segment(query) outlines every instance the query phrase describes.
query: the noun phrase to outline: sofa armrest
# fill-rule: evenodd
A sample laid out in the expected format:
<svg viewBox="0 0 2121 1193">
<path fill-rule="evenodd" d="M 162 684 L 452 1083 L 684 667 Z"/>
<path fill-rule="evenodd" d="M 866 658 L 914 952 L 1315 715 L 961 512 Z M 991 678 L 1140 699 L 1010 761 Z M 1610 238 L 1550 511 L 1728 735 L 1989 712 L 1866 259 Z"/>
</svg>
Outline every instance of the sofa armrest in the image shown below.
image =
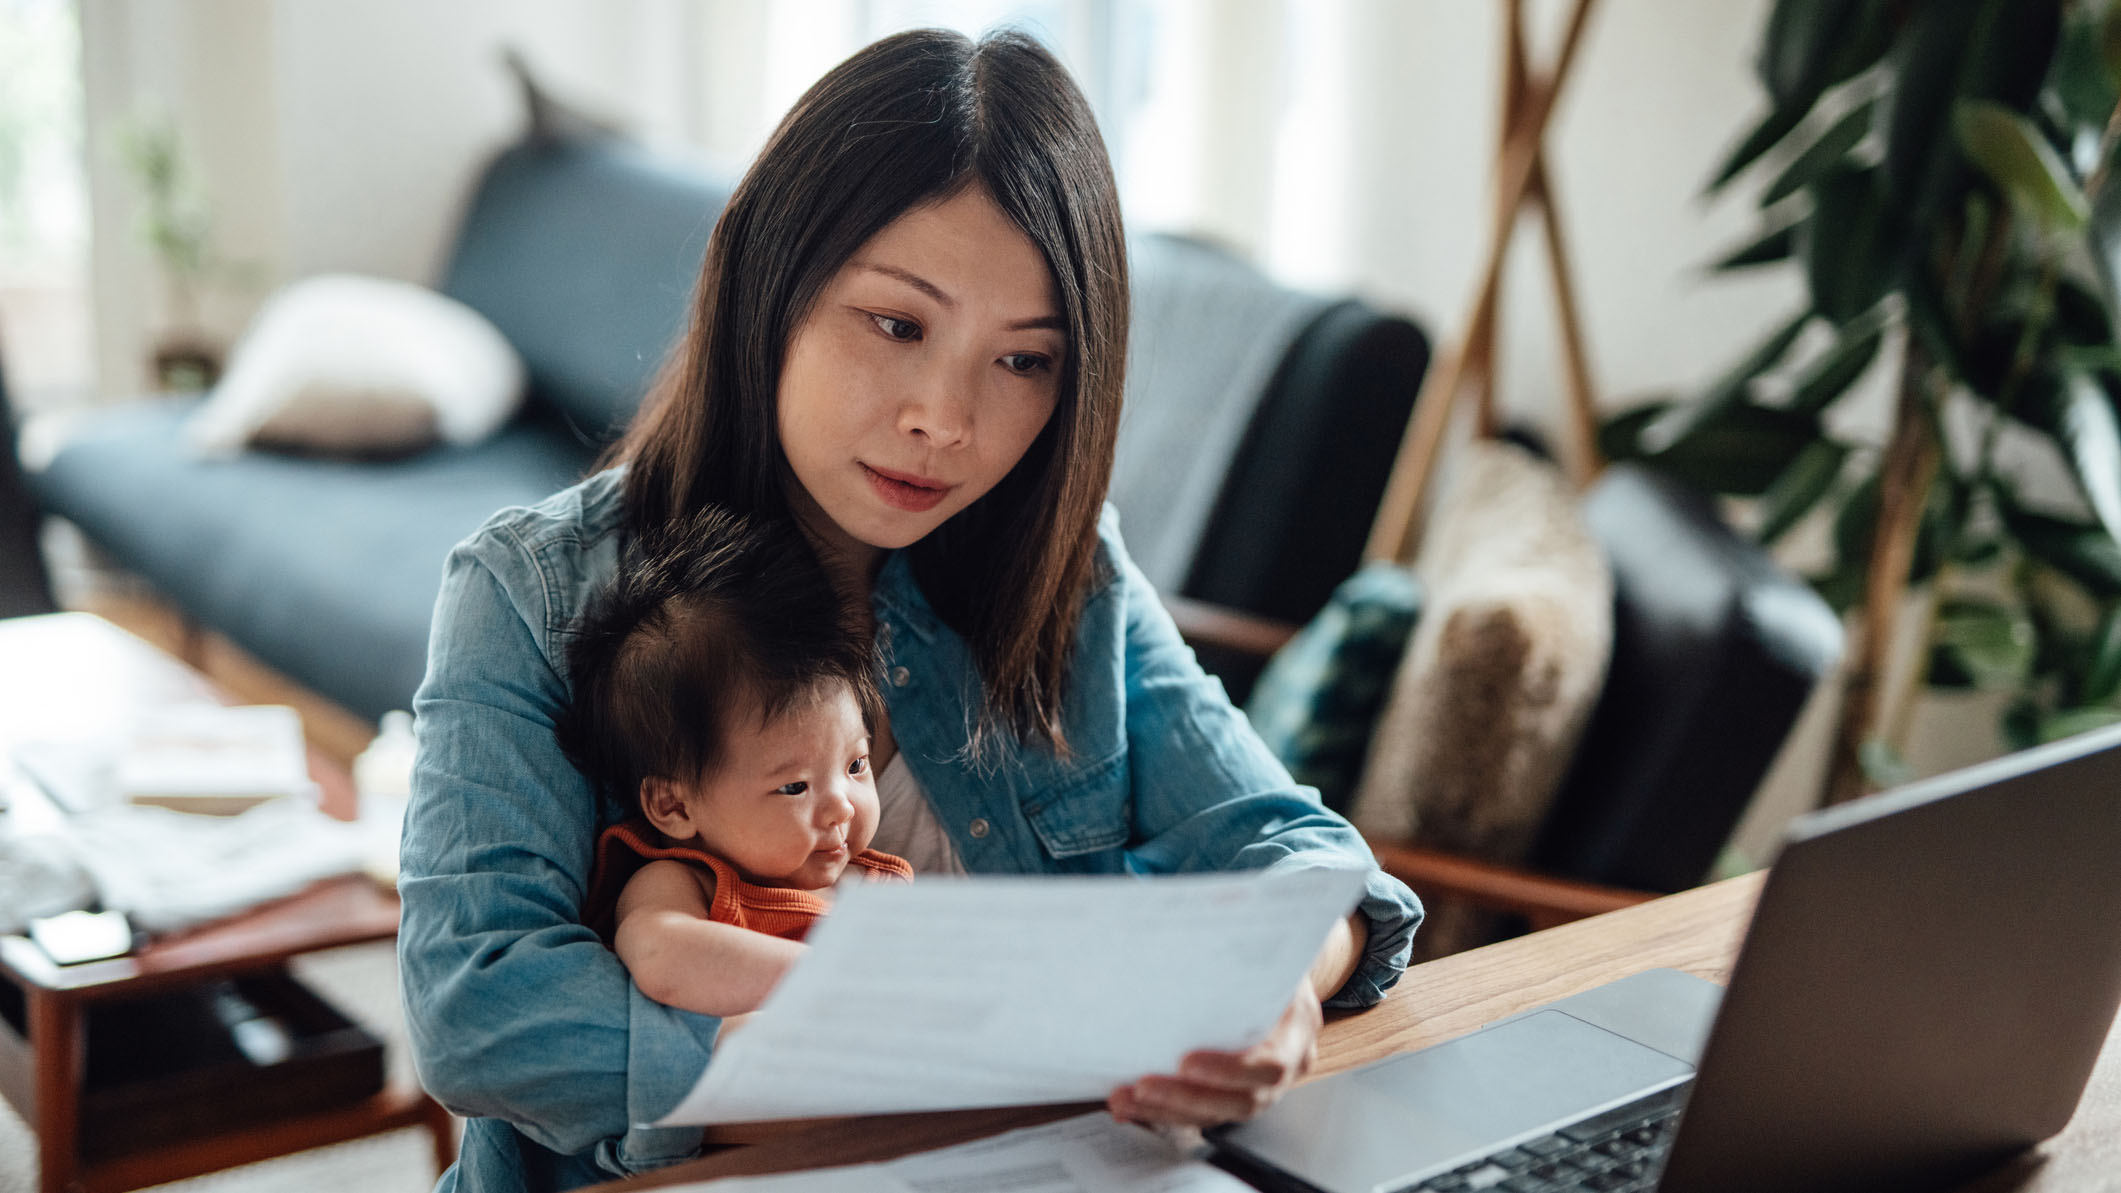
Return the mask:
<svg viewBox="0 0 2121 1193">
<path fill-rule="evenodd" d="M 1165 594 L 1162 600 L 1184 639 L 1195 647 L 1213 647 L 1264 661 L 1295 636 L 1300 626 L 1213 604 Z"/>
<path fill-rule="evenodd" d="M 1654 899 L 1655 894 L 1542 874 L 1512 866 L 1405 844 L 1373 840 L 1369 843 L 1382 869 L 1425 896 L 1454 897 L 1487 909 L 1523 915 L 1536 930 L 1629 907 Z"/>
</svg>

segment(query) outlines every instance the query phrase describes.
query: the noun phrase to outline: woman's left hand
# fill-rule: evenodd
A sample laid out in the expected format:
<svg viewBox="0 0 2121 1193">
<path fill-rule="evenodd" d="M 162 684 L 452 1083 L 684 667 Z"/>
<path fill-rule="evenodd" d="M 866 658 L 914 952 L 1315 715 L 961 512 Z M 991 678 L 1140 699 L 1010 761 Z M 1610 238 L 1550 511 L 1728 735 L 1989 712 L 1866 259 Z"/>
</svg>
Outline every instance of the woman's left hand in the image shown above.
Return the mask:
<svg viewBox="0 0 2121 1193">
<path fill-rule="evenodd" d="M 1206 1050 L 1190 1053 L 1182 1060 L 1178 1074 L 1149 1076 L 1114 1090 L 1108 1098 L 1107 1107 L 1117 1119 L 1148 1124 L 1202 1127 L 1252 1118 L 1269 1106 L 1309 1071 L 1316 1059 L 1316 1041 L 1322 1022 L 1322 1006 L 1309 980 L 1305 980 L 1269 1036 L 1249 1049 L 1236 1052 Z"/>
</svg>

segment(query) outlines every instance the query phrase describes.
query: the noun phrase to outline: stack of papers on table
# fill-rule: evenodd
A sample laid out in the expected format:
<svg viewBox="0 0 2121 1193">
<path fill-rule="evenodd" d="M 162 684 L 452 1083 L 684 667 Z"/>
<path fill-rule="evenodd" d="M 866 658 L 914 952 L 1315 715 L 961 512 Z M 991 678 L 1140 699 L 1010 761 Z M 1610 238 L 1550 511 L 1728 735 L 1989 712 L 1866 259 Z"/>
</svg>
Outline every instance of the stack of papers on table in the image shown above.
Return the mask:
<svg viewBox="0 0 2121 1193">
<path fill-rule="evenodd" d="M 160 806 L 186 812 L 231 815 L 273 800 L 314 796 L 299 714 L 291 707 L 274 705 L 234 707 L 190 703 L 153 709 L 143 714 L 131 738 L 117 756 L 114 783 L 118 796 L 133 804 Z"/>
<path fill-rule="evenodd" d="M 1185 1054 L 1200 1049 L 1242 1050 L 1267 1036 L 1293 997 L 1334 923 L 1354 909 L 1364 890 L 1364 870 L 1312 868 L 1144 878 L 928 878 L 912 884 L 857 883 L 840 887 L 833 910 L 810 935 L 810 949 L 746 1026 L 719 1045 L 692 1091 L 658 1126 L 1102 1100 L 1112 1089 L 1146 1075 L 1175 1072 Z"/>
<path fill-rule="evenodd" d="M 292 707 L 273 705 L 230 707 L 206 702 L 150 707 L 122 730 L 103 737 L 75 740 L 28 740 L 15 746 L 12 761 L 66 813 L 79 814 L 128 803 L 225 817 L 280 799 L 314 800 L 318 790 L 308 774 L 307 751 L 299 715 Z"/>
<path fill-rule="evenodd" d="M 667 1193 L 947 1193 L 1159 1193 L 1253 1193 L 1251 1186 L 1193 1156 L 1191 1152 L 1146 1129 L 1117 1123 L 1097 1112 L 880 1164 L 863 1164 L 770 1176 L 734 1178 L 674 1186 Z"/>
</svg>

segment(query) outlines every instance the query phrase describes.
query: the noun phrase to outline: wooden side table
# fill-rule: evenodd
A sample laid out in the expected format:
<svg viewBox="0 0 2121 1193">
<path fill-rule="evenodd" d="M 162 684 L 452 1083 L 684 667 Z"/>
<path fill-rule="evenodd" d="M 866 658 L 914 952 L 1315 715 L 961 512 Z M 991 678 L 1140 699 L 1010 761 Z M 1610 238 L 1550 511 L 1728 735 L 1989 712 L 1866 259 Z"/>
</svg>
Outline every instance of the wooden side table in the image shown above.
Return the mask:
<svg viewBox="0 0 2121 1193">
<path fill-rule="evenodd" d="M 80 1117 L 90 1012 L 95 1006 L 203 986 L 224 979 L 282 977 L 289 959 L 306 953 L 394 938 L 399 915 L 396 896 L 363 876 L 318 883 L 299 895 L 194 931 L 161 939 L 124 957 L 61 968 L 22 936 L 0 937 L 0 978 L 20 993 L 21 1030 L 0 1018 L 0 1091 L 37 1130 L 42 1193 L 115 1193 L 404 1127 L 425 1126 L 432 1136 L 437 1171 L 455 1159 L 454 1126 L 448 1113 L 416 1087 L 392 1086 L 348 1104 L 280 1117 L 200 1138 L 141 1136 L 109 1154 L 83 1154 Z M 7 750 L 18 740 L 79 734 L 150 702 L 212 695 L 204 681 L 181 664 L 121 630 L 83 613 L 0 621 L 0 707 L 0 775 Z M 350 775 L 312 750 L 310 764 L 327 812 L 351 820 L 356 807 Z M 28 831 L 58 814 L 29 784 L 17 782 L 6 788 L 14 804 L 0 820 L 0 831 Z"/>
</svg>

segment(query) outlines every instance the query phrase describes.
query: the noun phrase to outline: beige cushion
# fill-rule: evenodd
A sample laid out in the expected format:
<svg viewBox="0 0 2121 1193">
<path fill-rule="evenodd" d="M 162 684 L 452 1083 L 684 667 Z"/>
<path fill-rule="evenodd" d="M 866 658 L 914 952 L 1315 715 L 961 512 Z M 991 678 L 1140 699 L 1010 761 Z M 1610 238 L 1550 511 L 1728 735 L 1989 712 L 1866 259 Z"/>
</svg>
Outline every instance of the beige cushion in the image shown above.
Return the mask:
<svg viewBox="0 0 2121 1193">
<path fill-rule="evenodd" d="M 503 426 L 520 404 L 525 382 L 523 364 L 501 333 L 473 309 L 443 295 L 410 283 L 345 275 L 324 275 L 291 284 L 267 302 L 233 352 L 225 375 L 186 426 L 190 443 L 202 456 L 229 456 L 255 445 L 347 454 L 404 454 L 441 442 L 462 446 L 475 444 Z"/>
<path fill-rule="evenodd" d="M 1351 817 L 1372 839 L 1406 841 L 1509 863 L 1524 859 L 1547 812 L 1603 685 L 1612 643 L 1612 577 L 1600 548 L 1579 515 L 1574 494 L 1556 469 L 1514 445 L 1483 440 L 1469 446 L 1452 489 L 1438 505 L 1417 568 L 1429 597 L 1376 732 Z"/>
</svg>

